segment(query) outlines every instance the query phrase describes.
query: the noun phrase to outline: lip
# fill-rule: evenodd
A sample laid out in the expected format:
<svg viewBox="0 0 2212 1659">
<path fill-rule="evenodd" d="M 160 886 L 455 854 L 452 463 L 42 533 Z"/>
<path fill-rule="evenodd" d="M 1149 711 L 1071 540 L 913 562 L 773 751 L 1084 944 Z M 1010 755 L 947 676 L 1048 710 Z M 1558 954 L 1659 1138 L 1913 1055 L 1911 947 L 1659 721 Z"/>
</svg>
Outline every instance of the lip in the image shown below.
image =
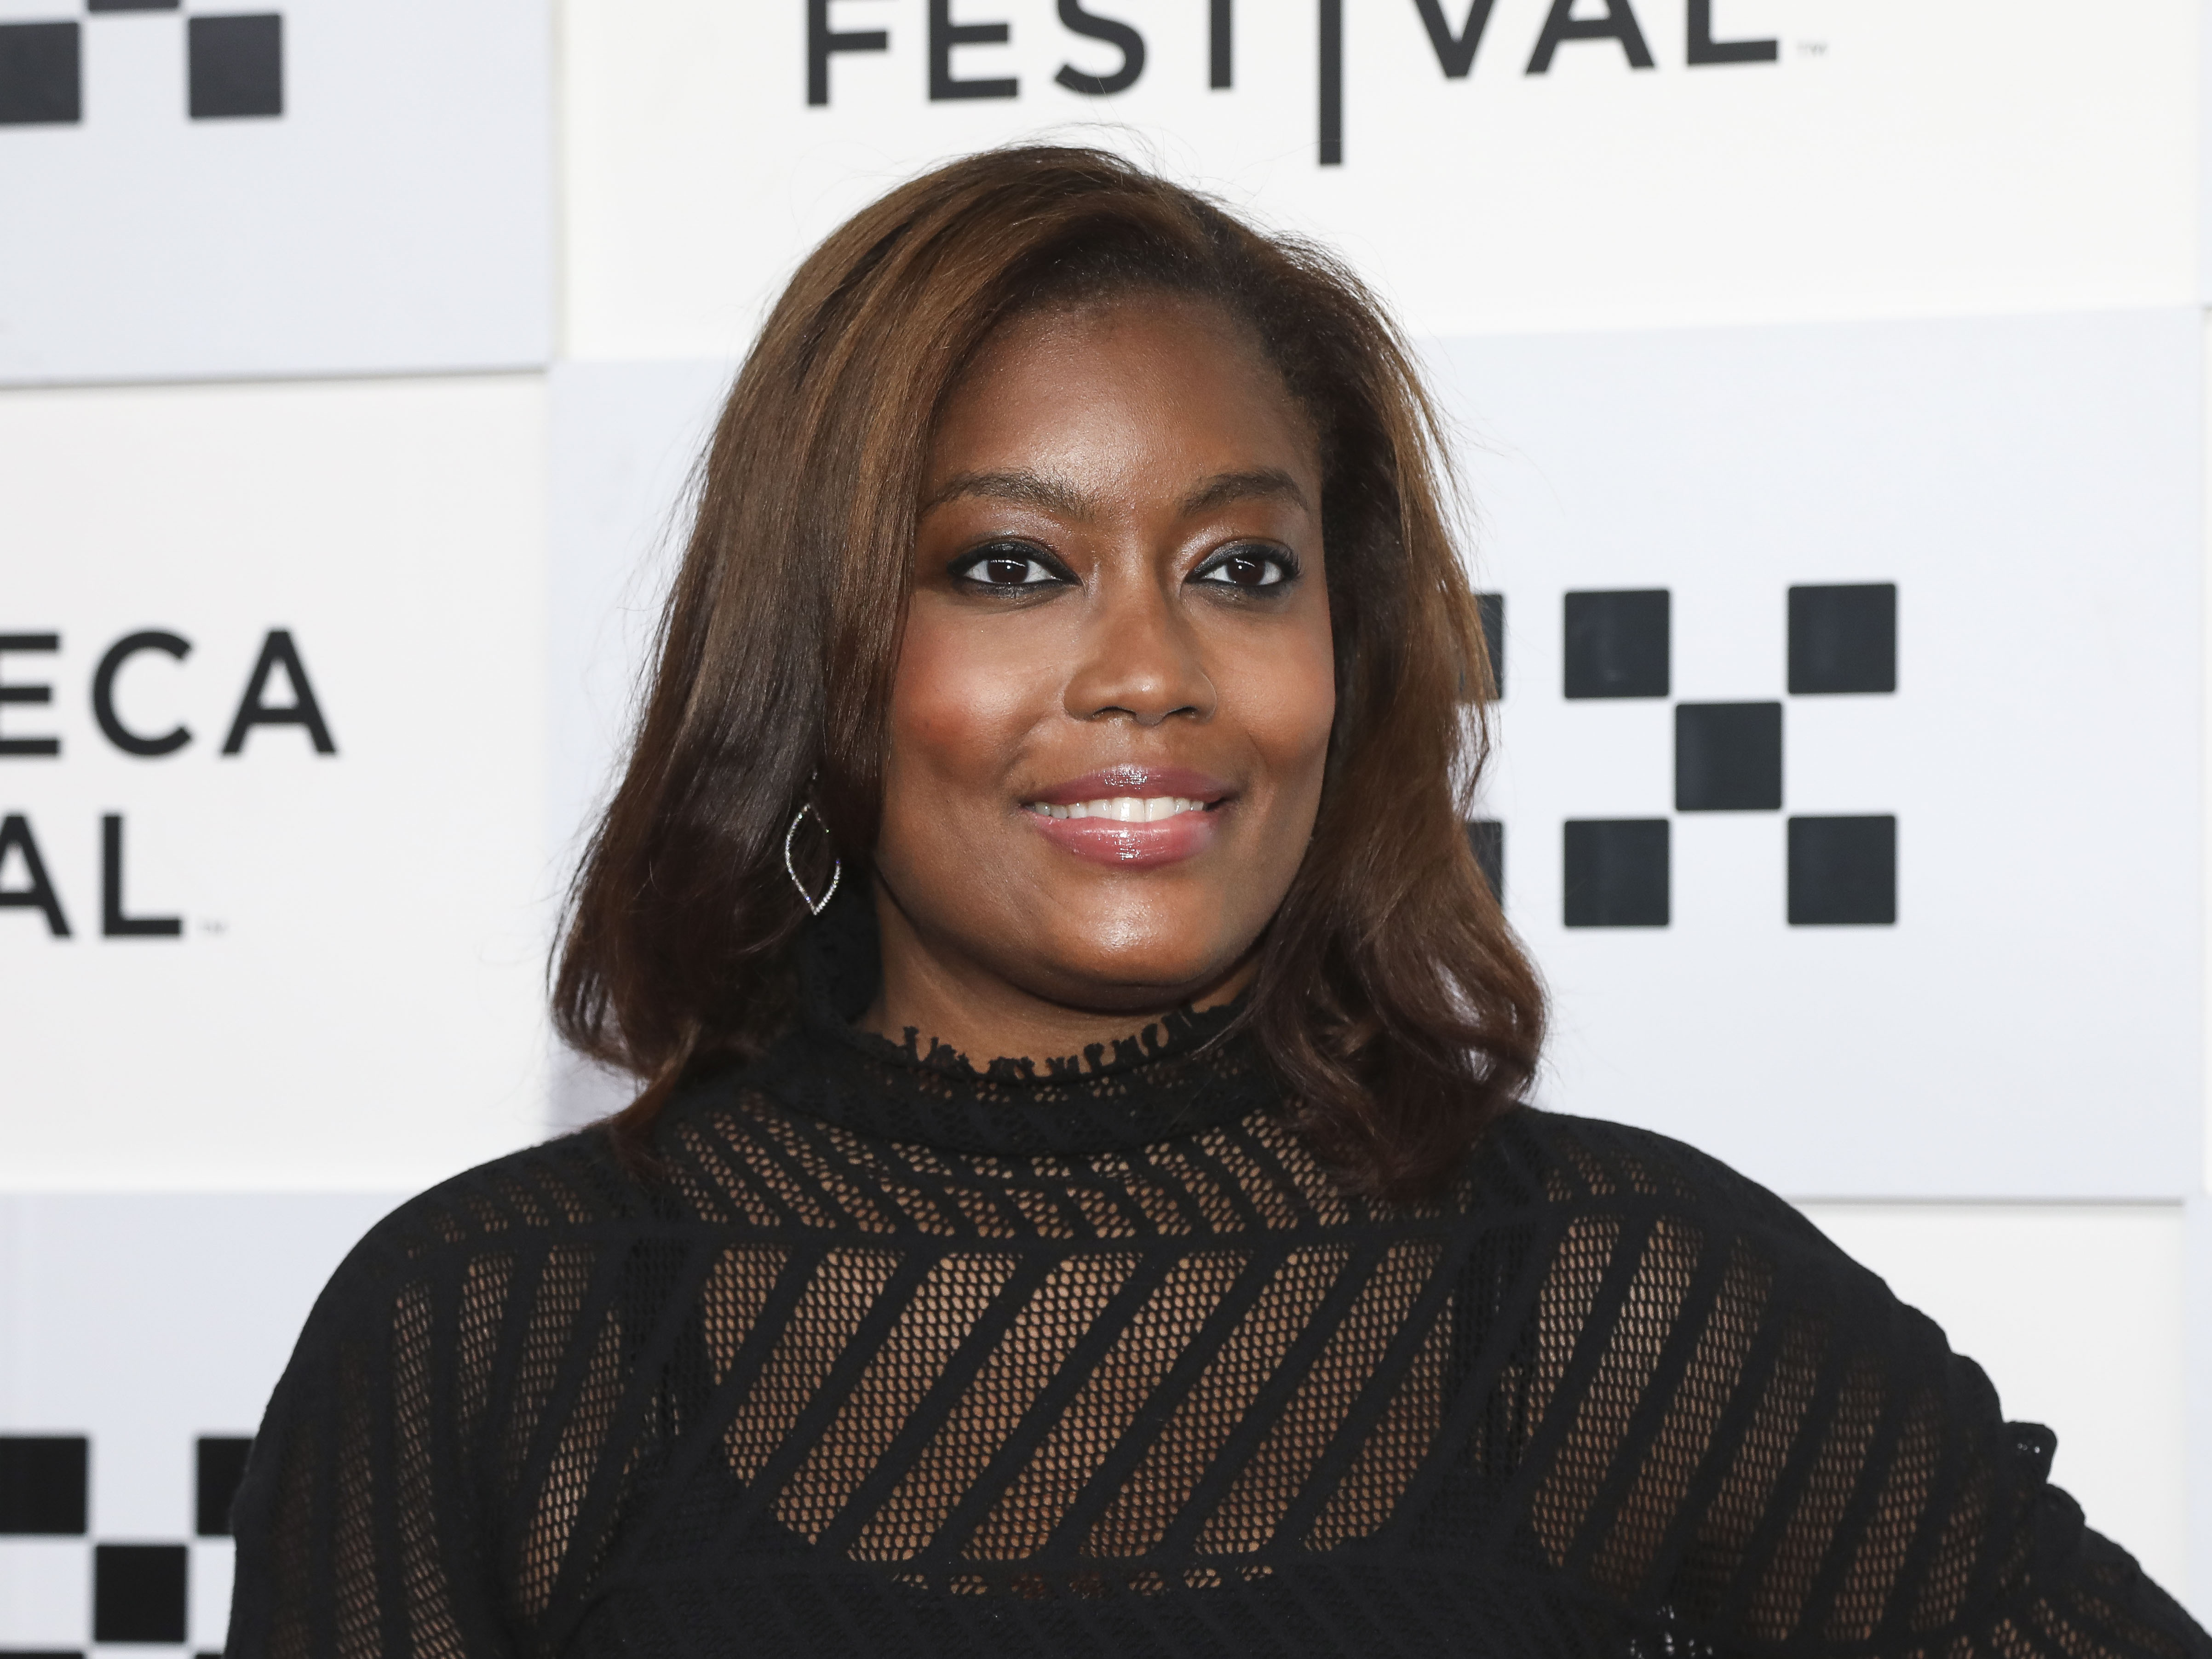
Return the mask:
<svg viewBox="0 0 2212 1659">
<path fill-rule="evenodd" d="M 1200 800 L 1211 806 L 1232 793 L 1229 786 L 1209 775 L 1185 767 L 1122 764 L 1103 769 L 1024 796 L 1024 801 L 1063 805 L 1124 795 L 1173 796 Z"/>
<path fill-rule="evenodd" d="M 1135 824 L 1097 818 L 1070 819 L 1046 817 L 1024 810 L 1022 817 L 1051 843 L 1079 858 L 1119 869 L 1146 869 L 1182 861 L 1210 848 L 1218 833 L 1221 816 L 1217 810 L 1179 813 L 1170 818 Z M 1232 793 L 1229 786 L 1206 774 L 1186 767 L 1130 765 L 1109 767 L 1024 796 L 1024 802 L 1061 805 L 1123 795 L 1174 796 L 1201 801 L 1212 809 Z"/>
</svg>

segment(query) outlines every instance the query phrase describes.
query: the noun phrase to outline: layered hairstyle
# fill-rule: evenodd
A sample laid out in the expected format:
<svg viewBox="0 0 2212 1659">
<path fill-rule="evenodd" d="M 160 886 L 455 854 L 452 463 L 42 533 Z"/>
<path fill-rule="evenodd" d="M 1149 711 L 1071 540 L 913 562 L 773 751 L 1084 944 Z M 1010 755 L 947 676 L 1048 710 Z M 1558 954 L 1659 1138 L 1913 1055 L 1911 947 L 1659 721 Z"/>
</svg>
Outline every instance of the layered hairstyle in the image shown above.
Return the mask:
<svg viewBox="0 0 2212 1659">
<path fill-rule="evenodd" d="M 1164 294 L 1217 305 L 1256 340 L 1321 437 L 1323 538 L 1338 690 L 1323 787 L 1310 846 L 1267 932 L 1237 1024 L 1255 1039 L 1314 1147 L 1354 1189 L 1394 1197 L 1432 1191 L 1531 1079 L 1545 1022 L 1541 991 L 1472 854 L 1465 819 L 1484 758 L 1491 678 L 1482 627 L 1446 514 L 1447 461 L 1439 422 L 1404 342 L 1364 285 L 1322 250 L 1252 228 L 1214 203 L 1105 152 L 1030 146 L 969 156 L 899 186 L 834 232 L 795 272 L 737 376 L 697 477 L 696 520 L 661 620 L 655 661 L 628 763 L 572 887 L 553 989 L 559 1030 L 583 1054 L 637 1075 L 643 1091 L 609 1126 L 624 1155 L 649 1163 L 653 1121 L 687 1074 L 759 1055 L 795 1018 L 797 940 L 811 918 L 785 873 L 785 831 L 800 802 L 814 802 L 849 873 L 865 869 L 878 823 L 890 695 L 932 433 L 949 395 L 992 332 L 1024 313 Z"/>
</svg>

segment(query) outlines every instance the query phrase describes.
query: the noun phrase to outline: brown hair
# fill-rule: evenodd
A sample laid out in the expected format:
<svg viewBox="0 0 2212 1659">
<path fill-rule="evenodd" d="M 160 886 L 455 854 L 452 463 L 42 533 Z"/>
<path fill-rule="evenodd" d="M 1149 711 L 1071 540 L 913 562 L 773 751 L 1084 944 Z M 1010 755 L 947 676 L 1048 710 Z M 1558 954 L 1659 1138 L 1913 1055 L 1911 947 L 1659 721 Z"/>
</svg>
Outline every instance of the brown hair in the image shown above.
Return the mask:
<svg viewBox="0 0 2212 1659">
<path fill-rule="evenodd" d="M 579 1051 L 643 1079 L 645 1090 L 611 1125 L 626 1155 L 641 1157 L 670 1091 L 702 1063 L 757 1057 L 793 1017 L 793 945 L 808 919 L 782 867 L 784 830 L 802 798 L 817 802 L 848 865 L 864 868 L 878 820 L 887 710 L 928 445 L 938 410 L 978 347 L 1010 316 L 1042 306 L 1162 289 L 1217 303 L 1253 331 L 1322 436 L 1323 530 L 1339 690 L 1323 793 L 1311 846 L 1266 937 L 1243 1018 L 1294 1102 L 1309 1139 L 1359 1190 L 1404 1195 L 1432 1188 L 1529 1081 L 1542 1037 L 1542 993 L 1471 854 L 1463 818 L 1486 748 L 1480 708 L 1491 684 L 1481 628 L 1440 499 L 1445 468 L 1439 425 L 1404 343 L 1358 280 L 1316 247 L 1256 232 L 1203 198 L 1101 151 L 1031 146 L 963 158 L 896 189 L 833 233 L 793 275 L 738 375 L 704 459 L 694 526 L 660 624 L 657 664 L 627 767 L 573 886 L 554 992 L 559 1030 Z"/>
</svg>

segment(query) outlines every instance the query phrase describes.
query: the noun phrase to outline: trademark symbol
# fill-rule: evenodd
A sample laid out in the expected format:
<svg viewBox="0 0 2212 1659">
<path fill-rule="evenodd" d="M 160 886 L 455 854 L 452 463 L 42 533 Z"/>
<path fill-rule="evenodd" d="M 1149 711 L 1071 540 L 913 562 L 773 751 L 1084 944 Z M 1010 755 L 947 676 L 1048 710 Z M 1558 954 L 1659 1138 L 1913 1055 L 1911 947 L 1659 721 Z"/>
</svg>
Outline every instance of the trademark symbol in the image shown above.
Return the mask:
<svg viewBox="0 0 2212 1659">
<path fill-rule="evenodd" d="M 1816 40 L 1801 40 L 1795 43 L 1796 50 L 1800 56 L 1817 58 L 1825 56 L 1828 49 L 1826 42 Z"/>
<path fill-rule="evenodd" d="M 222 936 L 227 933 L 227 922 L 222 920 L 201 919 L 197 921 L 198 931 L 204 935 L 213 936 Z"/>
</svg>

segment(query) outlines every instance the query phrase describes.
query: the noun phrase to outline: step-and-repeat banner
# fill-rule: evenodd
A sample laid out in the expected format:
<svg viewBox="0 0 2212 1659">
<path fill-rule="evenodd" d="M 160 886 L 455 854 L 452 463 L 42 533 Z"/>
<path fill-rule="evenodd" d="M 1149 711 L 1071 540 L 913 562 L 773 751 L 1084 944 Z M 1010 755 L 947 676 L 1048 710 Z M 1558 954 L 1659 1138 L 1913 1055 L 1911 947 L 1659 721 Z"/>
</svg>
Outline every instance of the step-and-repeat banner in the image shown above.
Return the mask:
<svg viewBox="0 0 2212 1659">
<path fill-rule="evenodd" d="M 551 345 L 551 19 L 544 0 L 5 0 L 0 6 L 0 223 L 9 227 L 0 268 L 0 384 L 440 371 L 542 365 Z"/>
<path fill-rule="evenodd" d="M 2060 1430 L 2060 1477 L 2159 1574 L 2186 1589 L 2212 1479 L 2188 1333 L 2206 1324 L 2203 1036 L 2203 329 L 2198 264 L 2199 8 L 2194 0 L 0 0 L 0 1650 L 216 1649 L 228 1595 L 227 1495 L 264 1395 L 316 1285 L 371 1218 L 405 1192 L 613 1104 L 617 1085 L 557 1057 L 541 1008 L 556 897 L 621 740 L 700 439 L 763 307 L 805 248 L 860 203 L 934 159 L 1023 137 L 1108 143 L 1342 252 L 1396 307 L 1426 356 L 1462 443 L 1471 556 L 1502 647 L 1501 750 L 1474 834 L 1557 999 L 1545 1103 L 1681 1134 L 1789 1194 L 1989 1360 L 2009 1405 Z"/>
</svg>

